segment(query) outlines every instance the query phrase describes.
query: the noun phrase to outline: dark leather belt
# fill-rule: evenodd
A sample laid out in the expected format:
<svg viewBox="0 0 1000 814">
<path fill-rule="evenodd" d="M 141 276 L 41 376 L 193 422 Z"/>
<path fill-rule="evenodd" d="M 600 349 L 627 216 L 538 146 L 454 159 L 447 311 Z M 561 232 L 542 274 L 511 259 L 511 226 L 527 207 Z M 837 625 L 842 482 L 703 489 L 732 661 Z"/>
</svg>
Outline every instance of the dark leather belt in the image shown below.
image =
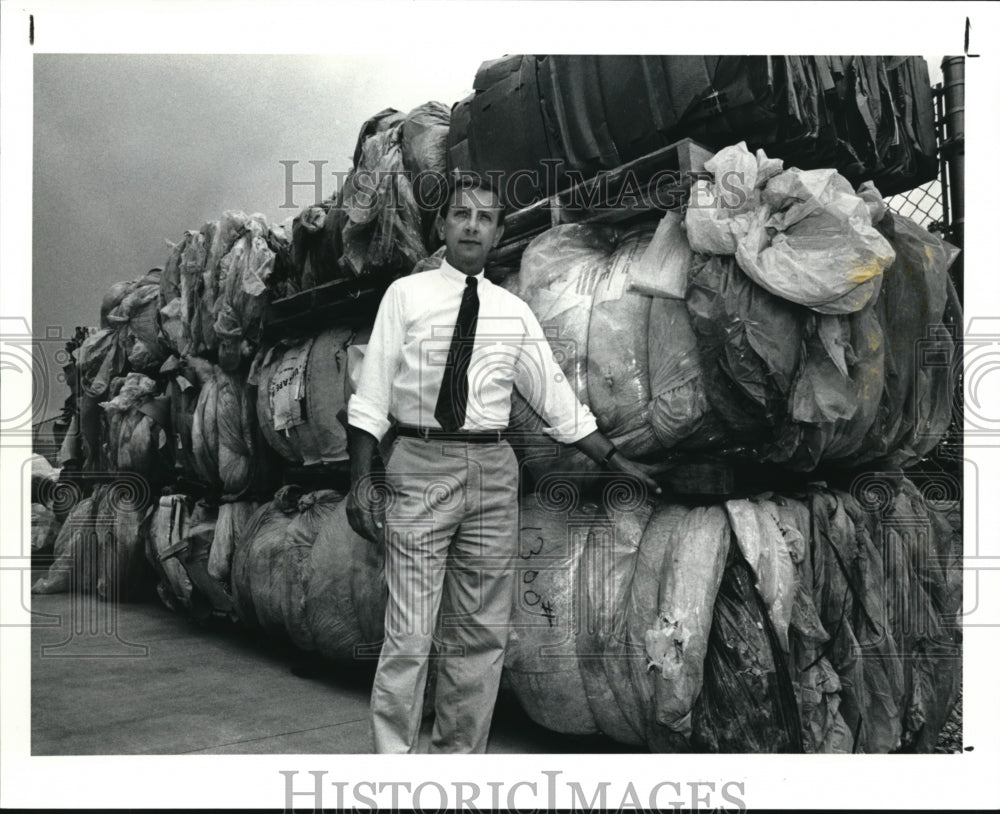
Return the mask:
<svg viewBox="0 0 1000 814">
<path fill-rule="evenodd" d="M 478 443 L 498 443 L 504 440 L 505 429 L 485 431 L 470 431 L 448 432 L 444 430 L 435 428 L 423 428 L 408 426 L 399 426 L 395 429 L 400 437 L 417 438 L 427 441 L 444 441 Z"/>
</svg>

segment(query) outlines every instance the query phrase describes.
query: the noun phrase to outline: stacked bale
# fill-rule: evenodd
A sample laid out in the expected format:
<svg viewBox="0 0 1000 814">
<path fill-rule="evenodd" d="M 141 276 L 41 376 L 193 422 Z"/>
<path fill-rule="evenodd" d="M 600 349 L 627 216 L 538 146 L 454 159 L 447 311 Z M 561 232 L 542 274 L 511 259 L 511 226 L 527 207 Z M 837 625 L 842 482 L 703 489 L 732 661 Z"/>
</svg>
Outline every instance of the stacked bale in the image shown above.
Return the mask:
<svg viewBox="0 0 1000 814">
<path fill-rule="evenodd" d="M 683 299 L 647 295 L 631 283 L 644 250 L 653 237 L 652 224 L 623 231 L 610 226 L 560 225 L 537 237 L 525 251 L 520 274 L 503 284 L 527 301 L 553 335 L 555 354 L 579 398 L 593 410 L 601 430 L 629 457 L 639 461 L 693 460 L 707 453 L 737 460 L 775 463 L 792 470 L 809 471 L 824 463 L 846 468 L 874 462 L 896 467 L 914 464 L 941 440 L 951 417 L 950 398 L 956 375 L 953 342 L 945 320 L 949 266 L 955 255 L 953 248 L 905 218 L 887 213 L 871 232 L 888 252 L 877 266 L 879 287 L 865 289 L 867 300 L 855 298 L 848 313 L 825 314 L 767 291 L 743 271 L 735 243 L 730 254 L 691 254 Z M 550 470 L 594 476 L 597 467 L 577 452 L 547 450 L 526 460 L 536 479 Z M 520 403 L 511 420 L 540 450 L 552 445 L 540 431 L 541 419 Z M 673 239 L 686 244 L 685 232 L 676 230 Z M 798 238 L 808 247 L 811 232 Z"/>
<path fill-rule="evenodd" d="M 298 213 L 292 225 L 292 270 L 289 280 L 289 293 L 346 278 L 362 276 L 392 277 L 410 273 L 416 263 L 439 245 L 432 225 L 442 192 L 447 162 L 446 154 L 450 119 L 449 107 L 434 101 L 422 104 L 405 114 L 389 107 L 372 116 L 361 127 L 354 150 L 352 168 L 337 195 Z"/>
<path fill-rule="evenodd" d="M 347 444 L 345 414 L 348 397 L 348 378 L 351 349 L 366 344 L 370 331 L 345 327 L 331 327 L 314 336 L 280 341 L 262 350 L 255 361 L 251 382 L 257 386 L 256 409 L 263 438 L 285 461 L 297 465 L 344 465 L 347 461 Z"/>
<path fill-rule="evenodd" d="M 249 365 L 261 337 L 263 308 L 269 291 L 288 275 L 289 241 L 281 227 L 270 225 L 262 215 L 227 210 L 220 220 L 207 223 L 198 231 L 190 231 L 173 247 L 161 277 L 159 299 L 162 340 L 171 352 L 180 356 L 196 355 L 215 359 L 229 373 Z"/>
<path fill-rule="evenodd" d="M 330 490 L 304 494 L 296 488 L 285 488 L 276 493 L 274 500 L 258 509 L 237 542 L 232 564 L 232 586 L 239 616 L 245 624 L 288 639 L 305 651 L 315 650 L 329 659 L 350 660 L 358 656 L 377 657 L 382 635 L 385 595 L 382 552 L 352 530 L 346 518 L 346 505 L 343 494 Z"/>
<path fill-rule="evenodd" d="M 657 750 L 867 752 L 930 748 L 957 693 L 957 622 L 961 600 L 939 575 L 938 603 L 922 595 L 932 562 L 958 557 L 958 543 L 941 514 L 905 479 L 890 508 L 865 506 L 850 494 L 818 488 L 802 495 L 753 497 L 704 507 L 643 503 L 620 495 L 605 501 L 610 508 L 577 503 L 577 493 L 565 488 L 527 499 L 522 508 L 518 590 L 506 665 L 510 685 L 530 717 L 550 728 L 579 735 L 603 732 L 619 740 Z M 903 581 L 885 569 L 896 560 L 913 561 L 917 536 L 907 545 L 883 531 L 887 516 L 891 527 L 912 528 L 915 519 L 929 530 L 919 571 Z M 927 615 L 923 642 L 915 642 L 906 623 L 892 617 L 893 606 Z M 886 590 L 900 592 L 896 602 L 883 603 Z"/>
<path fill-rule="evenodd" d="M 54 559 L 46 575 L 37 580 L 32 587 L 33 593 L 56 593 L 70 591 L 95 594 L 107 601 L 127 601 L 145 598 L 149 595 L 152 583 L 144 555 L 140 530 L 151 513 L 150 494 L 141 478 L 130 478 L 97 486 L 91 496 L 78 502 L 60 528 L 53 547 Z"/>
</svg>

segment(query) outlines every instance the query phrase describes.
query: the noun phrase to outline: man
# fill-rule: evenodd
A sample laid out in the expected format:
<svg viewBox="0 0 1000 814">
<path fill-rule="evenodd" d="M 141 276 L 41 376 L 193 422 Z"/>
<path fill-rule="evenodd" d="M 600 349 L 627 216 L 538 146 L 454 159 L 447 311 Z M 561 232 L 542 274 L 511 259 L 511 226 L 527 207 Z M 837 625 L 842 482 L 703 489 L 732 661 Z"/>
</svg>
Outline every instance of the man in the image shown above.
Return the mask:
<svg viewBox="0 0 1000 814">
<path fill-rule="evenodd" d="M 431 752 L 484 752 L 497 693 L 514 593 L 513 563 L 518 541 L 518 468 L 514 452 L 501 435 L 509 420 L 511 391 L 514 385 L 543 417 L 555 439 L 572 444 L 607 467 L 635 477 L 659 493 L 655 483 L 617 451 L 599 431 L 591 411 L 579 403 L 553 357 L 537 319 L 522 300 L 484 278 L 486 256 L 502 237 L 504 209 L 498 194 L 479 178 L 453 178 L 435 225 L 447 248 L 442 267 L 397 280 L 385 292 L 373 327 L 358 388 L 348 406 L 352 490 L 348 500 L 348 518 L 357 532 L 384 545 L 388 591 L 384 641 L 370 703 L 376 752 L 415 752 L 431 644 L 439 655 Z M 398 423 L 396 440 L 385 470 L 386 505 L 379 505 L 370 489 L 377 446 L 390 426 L 390 414 Z"/>
</svg>

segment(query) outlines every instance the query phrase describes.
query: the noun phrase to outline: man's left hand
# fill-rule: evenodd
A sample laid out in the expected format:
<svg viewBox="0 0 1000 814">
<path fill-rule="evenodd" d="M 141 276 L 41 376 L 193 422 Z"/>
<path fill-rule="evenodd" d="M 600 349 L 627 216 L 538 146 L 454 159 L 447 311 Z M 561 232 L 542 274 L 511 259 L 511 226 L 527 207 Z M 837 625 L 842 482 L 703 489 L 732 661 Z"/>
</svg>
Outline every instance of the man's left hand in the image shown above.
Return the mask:
<svg viewBox="0 0 1000 814">
<path fill-rule="evenodd" d="M 654 494 L 661 495 L 663 490 L 650 475 L 652 468 L 631 461 L 618 451 L 608 460 L 608 467 L 612 470 L 635 478 L 645 485 L 648 490 Z"/>
</svg>

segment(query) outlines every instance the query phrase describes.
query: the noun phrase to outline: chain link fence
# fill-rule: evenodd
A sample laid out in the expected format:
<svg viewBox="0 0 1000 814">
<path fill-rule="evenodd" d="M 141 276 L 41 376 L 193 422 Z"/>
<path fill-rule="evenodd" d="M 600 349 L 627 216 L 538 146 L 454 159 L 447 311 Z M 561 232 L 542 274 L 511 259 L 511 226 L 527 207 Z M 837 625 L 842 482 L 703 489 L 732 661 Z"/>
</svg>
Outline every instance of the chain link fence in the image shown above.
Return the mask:
<svg viewBox="0 0 1000 814">
<path fill-rule="evenodd" d="M 944 190 L 940 178 L 930 182 L 914 189 L 887 198 L 886 203 L 894 213 L 907 217 L 929 231 L 945 236 L 949 230 L 945 219 Z"/>
<path fill-rule="evenodd" d="M 939 177 L 919 187 L 889 197 L 885 201 L 892 212 L 909 218 L 922 227 L 946 240 L 952 239 L 954 226 L 950 218 L 948 164 L 942 159 L 939 164 Z M 964 377 L 960 367 L 955 385 L 953 417 L 947 432 L 941 442 L 921 463 L 919 468 L 925 471 L 945 472 L 961 480 L 963 399 Z M 935 127 L 940 156 L 946 143 L 946 130 L 943 86 L 938 84 L 935 88 Z M 962 291 L 961 281 L 956 280 L 957 290 Z M 956 341 L 960 340 L 960 335 L 956 335 Z M 963 330 L 960 324 L 956 330 Z"/>
</svg>

